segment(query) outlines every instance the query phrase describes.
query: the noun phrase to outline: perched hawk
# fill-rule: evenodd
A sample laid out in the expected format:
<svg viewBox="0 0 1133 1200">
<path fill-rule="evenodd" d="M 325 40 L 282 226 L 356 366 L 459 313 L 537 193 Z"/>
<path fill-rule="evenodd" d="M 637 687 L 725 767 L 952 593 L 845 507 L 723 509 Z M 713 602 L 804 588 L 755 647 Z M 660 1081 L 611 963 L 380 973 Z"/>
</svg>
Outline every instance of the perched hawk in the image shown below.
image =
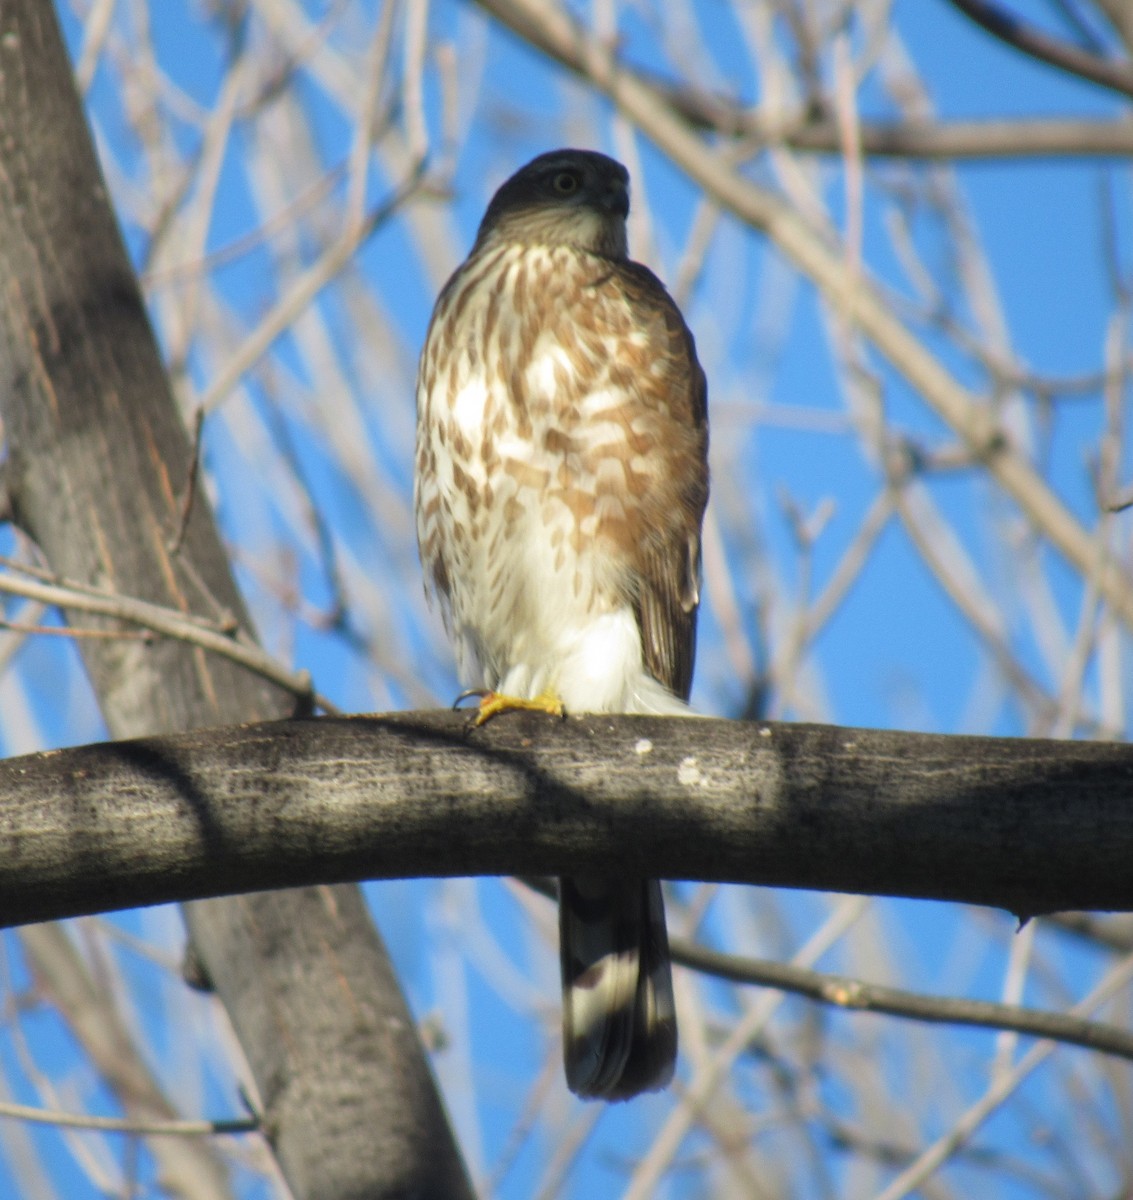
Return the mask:
<svg viewBox="0 0 1133 1200">
<path fill-rule="evenodd" d="M 686 714 L 694 654 L 702 518 L 708 494 L 706 387 L 690 331 L 659 279 L 627 255 L 628 174 L 621 164 L 599 153 L 567 149 L 540 155 L 502 185 L 487 208 L 471 253 L 439 294 L 421 359 L 417 389 L 416 521 L 427 590 L 440 600 L 464 685 L 488 691 L 480 716 L 508 707 L 544 707 L 557 711 Z M 668 1084 L 676 1057 L 676 1021 L 660 884 L 656 881 L 586 878 L 560 881 L 564 1056 L 568 1084 L 579 1095 L 618 1100 Z"/>
</svg>

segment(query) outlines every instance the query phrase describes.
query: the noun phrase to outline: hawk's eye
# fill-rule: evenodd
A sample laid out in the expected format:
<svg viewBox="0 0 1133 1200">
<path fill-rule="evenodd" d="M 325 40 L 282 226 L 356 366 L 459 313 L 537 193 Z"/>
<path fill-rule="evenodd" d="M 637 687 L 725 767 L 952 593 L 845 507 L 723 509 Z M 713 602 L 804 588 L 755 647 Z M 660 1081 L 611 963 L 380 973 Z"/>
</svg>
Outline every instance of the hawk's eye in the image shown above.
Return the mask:
<svg viewBox="0 0 1133 1200">
<path fill-rule="evenodd" d="M 552 188 L 561 195 L 569 195 L 574 193 L 580 185 L 580 180 L 576 173 L 568 171 L 562 171 L 554 176 L 552 180 Z"/>
</svg>

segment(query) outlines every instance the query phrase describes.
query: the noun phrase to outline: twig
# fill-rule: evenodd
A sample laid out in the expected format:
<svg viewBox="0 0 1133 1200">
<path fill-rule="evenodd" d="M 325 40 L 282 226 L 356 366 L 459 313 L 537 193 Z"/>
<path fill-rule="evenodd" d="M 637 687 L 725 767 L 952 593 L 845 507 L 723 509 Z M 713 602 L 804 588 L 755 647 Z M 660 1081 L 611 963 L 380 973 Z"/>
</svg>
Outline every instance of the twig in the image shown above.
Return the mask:
<svg viewBox="0 0 1133 1200">
<path fill-rule="evenodd" d="M 118 1118 L 60 1112 L 11 1102 L 0 1101 L 0 1118 L 13 1118 L 34 1123 L 105 1132 L 117 1132 L 138 1135 L 211 1136 L 221 1134 L 241 1134 L 259 1131 L 260 1123 L 254 1118 L 237 1118 L 214 1121 L 203 1119 L 144 1121 L 127 1118 Z"/>
<path fill-rule="evenodd" d="M 152 638 L 152 634 L 145 631 L 124 630 L 120 631 L 79 627 L 70 625 L 58 626 L 21 622 L 0 618 L 0 629 L 26 635 L 45 636 L 54 636 L 77 639 L 144 640 Z"/>
<path fill-rule="evenodd" d="M 79 611 L 133 623 L 167 637 L 178 639 L 222 655 L 288 690 L 305 704 L 314 703 L 328 712 L 336 711 L 334 704 L 315 692 L 309 672 L 289 670 L 255 644 L 244 639 L 239 631 L 228 630 L 218 624 L 135 598 L 102 592 L 65 582 L 47 583 L 35 578 L 21 579 L 10 573 L 0 573 L 0 592 L 20 596 L 69 611 Z M 43 573 L 0 557 L 0 564 L 36 575 Z"/>
<path fill-rule="evenodd" d="M 680 938 L 669 939 L 673 961 L 722 979 L 774 988 L 840 1008 L 877 1013 L 935 1024 L 951 1024 L 1009 1031 L 1054 1040 L 1133 1060 L 1133 1033 L 1111 1025 L 1061 1013 L 1046 1012 L 1015 1005 L 955 998 L 931 996 L 824 973 L 793 964 L 728 955 Z"/>
</svg>

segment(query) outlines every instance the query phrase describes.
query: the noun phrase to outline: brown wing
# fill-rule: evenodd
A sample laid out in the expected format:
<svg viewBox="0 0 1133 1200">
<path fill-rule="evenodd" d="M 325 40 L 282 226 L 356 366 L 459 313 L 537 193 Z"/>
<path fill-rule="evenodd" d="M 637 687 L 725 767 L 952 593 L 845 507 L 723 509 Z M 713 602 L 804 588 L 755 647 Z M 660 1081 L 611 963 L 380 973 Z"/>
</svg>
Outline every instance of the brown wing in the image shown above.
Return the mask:
<svg viewBox="0 0 1133 1200">
<path fill-rule="evenodd" d="M 680 312 L 659 279 L 640 263 L 622 262 L 610 283 L 617 285 L 635 316 L 635 328 L 647 336 L 648 370 L 635 369 L 622 384 L 632 389 L 644 406 L 659 417 L 659 436 L 648 452 L 661 457 L 648 501 L 647 533 L 632 550 L 636 613 L 648 672 L 682 699 L 688 699 L 694 665 L 701 548 L 701 526 L 708 495 L 707 381 L 696 356 L 694 339 Z"/>
</svg>

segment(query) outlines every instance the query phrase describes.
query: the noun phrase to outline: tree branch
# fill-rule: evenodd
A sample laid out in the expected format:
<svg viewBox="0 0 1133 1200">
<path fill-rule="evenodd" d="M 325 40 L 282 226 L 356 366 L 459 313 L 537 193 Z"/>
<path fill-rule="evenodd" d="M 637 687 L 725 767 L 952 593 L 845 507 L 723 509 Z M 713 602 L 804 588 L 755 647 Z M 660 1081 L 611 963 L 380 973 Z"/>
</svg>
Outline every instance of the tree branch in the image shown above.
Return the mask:
<svg viewBox="0 0 1133 1200">
<path fill-rule="evenodd" d="M 11 567 L 13 571 L 0 571 L 0 594 L 15 595 L 57 608 L 65 612 L 81 612 L 109 617 L 221 655 L 291 692 L 302 709 L 307 710 L 316 703 L 330 711 L 336 711 L 330 701 L 316 696 L 309 671 L 291 671 L 252 640 L 236 622 L 226 624 L 178 611 L 169 606 L 150 603 L 133 597 L 68 582 L 36 569 L 0 556 L 0 566 Z M 39 578 L 22 578 L 14 572 L 22 572 Z"/>
<path fill-rule="evenodd" d="M 953 7 L 1000 41 L 1027 56 L 1085 80 L 1133 97 L 1133 67 L 1128 62 L 1110 61 L 1055 38 L 985 0 L 948 0 Z"/>
<path fill-rule="evenodd" d="M 1014 1031 L 1028 1036 L 1048 1038 L 1133 1060 L 1133 1033 L 1121 1027 L 1067 1014 L 993 1002 L 924 994 L 830 974 L 789 963 L 743 957 L 722 953 L 684 939 L 673 938 L 670 943 L 674 961 L 719 978 L 787 991 L 833 1007 L 887 1015 L 915 1021 Z"/>
<path fill-rule="evenodd" d="M 1093 119 L 1080 117 L 1004 118 L 966 120 L 862 120 L 859 131 L 860 148 L 865 157 L 951 161 L 1048 157 L 1125 157 L 1133 153 L 1133 122 L 1127 118 Z M 834 119 L 806 114 L 775 120 L 730 98 L 680 84 L 656 75 L 643 73 L 642 77 L 694 128 L 752 140 L 753 148 L 782 145 L 798 151 L 845 155 L 845 132 Z"/>
<path fill-rule="evenodd" d="M 1123 41 L 1128 49 L 1133 50 L 1133 10 L 1128 5 L 1126 0 L 1097 0 L 1097 7 L 1104 13 L 1106 18 Z"/>
<path fill-rule="evenodd" d="M 261 1128 L 255 1118 L 239 1118 L 224 1120 L 158 1120 L 144 1121 L 131 1118 L 118 1118 L 56 1111 L 5 1101 L 0 1103 L 0 1117 L 38 1124 L 130 1134 L 135 1136 L 156 1135 L 179 1138 L 199 1138 L 255 1132 Z"/>
<path fill-rule="evenodd" d="M 346 880 L 432 875 L 618 873 L 911 896 L 993 905 L 1026 915 L 1072 908 L 1133 909 L 1133 747 L 1120 744 L 964 737 L 728 721 L 586 716 L 558 722 L 518 713 L 475 730 L 464 715 L 442 712 L 283 721 L 81 747 L 0 762 L 0 911 L 4 925 L 177 899 Z"/>
<path fill-rule="evenodd" d="M 924 159 L 942 161 L 1005 159 L 1040 157 L 1128 157 L 1133 151 L 1133 122 L 1123 118 L 1112 120 L 1048 118 L 1044 119 L 990 119 L 966 121 L 884 122 L 863 122 L 860 133 L 861 153 L 870 158 Z M 844 135 L 832 121 L 808 122 L 786 132 L 783 139 L 792 149 L 845 154 Z"/>
</svg>

